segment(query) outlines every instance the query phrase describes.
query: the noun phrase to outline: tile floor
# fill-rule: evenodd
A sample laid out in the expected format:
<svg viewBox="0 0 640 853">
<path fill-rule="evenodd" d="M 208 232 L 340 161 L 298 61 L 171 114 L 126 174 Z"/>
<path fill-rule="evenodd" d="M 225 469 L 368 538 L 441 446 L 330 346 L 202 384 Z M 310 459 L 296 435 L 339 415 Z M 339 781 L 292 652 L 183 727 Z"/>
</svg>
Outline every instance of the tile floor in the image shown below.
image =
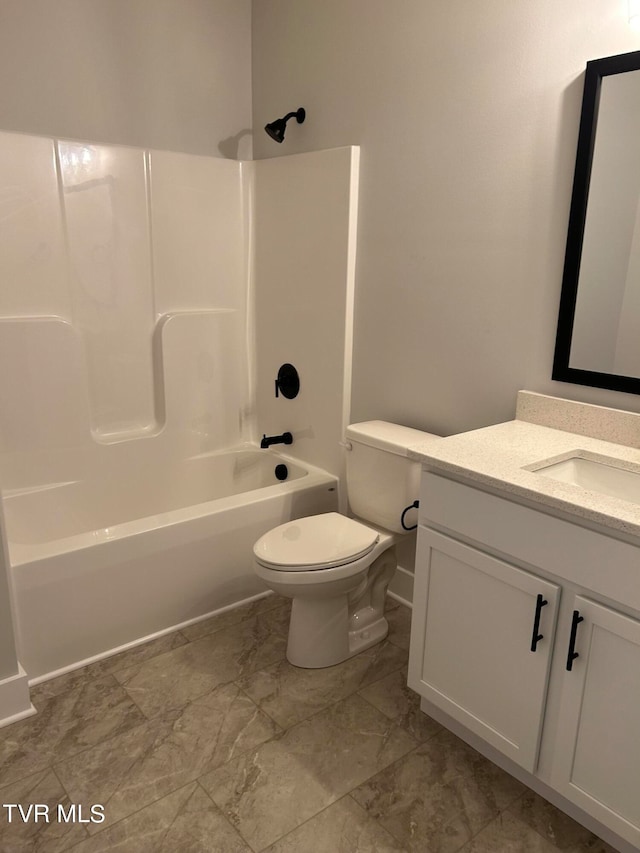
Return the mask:
<svg viewBox="0 0 640 853">
<path fill-rule="evenodd" d="M 338 666 L 322 670 L 297 670 L 285 661 L 289 605 L 285 600 L 271 596 L 36 687 L 32 693 L 38 715 L 0 730 L 0 803 L 50 804 L 51 822 L 23 823 L 18 814 L 9 824 L 5 807 L 0 809 L 0 853 L 101 853 L 108 850 L 123 853 L 251 853 L 363 853 L 409 851 L 424 853 L 555 853 L 610 853 L 611 848 L 542 800 L 420 712 L 417 698 L 405 685 L 411 612 L 389 601 L 390 636 L 383 643 Z M 59 803 L 67 812 L 71 804 L 81 804 L 86 821 L 94 804 L 105 806 L 104 823 L 65 823 L 54 820 Z"/>
</svg>

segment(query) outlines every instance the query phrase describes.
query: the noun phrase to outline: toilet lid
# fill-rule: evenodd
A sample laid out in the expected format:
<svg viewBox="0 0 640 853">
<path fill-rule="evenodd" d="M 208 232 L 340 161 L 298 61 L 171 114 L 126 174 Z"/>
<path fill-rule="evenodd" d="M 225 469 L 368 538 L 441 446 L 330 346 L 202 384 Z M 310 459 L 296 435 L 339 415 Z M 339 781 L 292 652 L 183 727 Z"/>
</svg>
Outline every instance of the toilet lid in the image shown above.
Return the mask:
<svg viewBox="0 0 640 853">
<path fill-rule="evenodd" d="M 333 567 L 354 561 L 367 554 L 379 539 L 378 532 L 360 523 L 337 513 L 332 512 L 292 521 L 274 528 L 260 538 L 254 546 L 254 555 L 260 564 L 282 571 L 309 570 Z"/>
</svg>

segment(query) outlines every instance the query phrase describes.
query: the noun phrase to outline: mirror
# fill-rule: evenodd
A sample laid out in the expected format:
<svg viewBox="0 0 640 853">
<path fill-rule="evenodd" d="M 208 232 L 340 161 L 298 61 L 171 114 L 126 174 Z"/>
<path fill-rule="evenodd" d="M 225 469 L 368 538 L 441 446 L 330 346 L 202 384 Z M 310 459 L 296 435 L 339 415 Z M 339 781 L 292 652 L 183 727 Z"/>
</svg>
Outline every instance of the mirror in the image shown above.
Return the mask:
<svg viewBox="0 0 640 853">
<path fill-rule="evenodd" d="M 640 146 L 640 51 L 587 62 L 561 297 L 552 379 L 633 393 L 640 393 Z"/>
</svg>

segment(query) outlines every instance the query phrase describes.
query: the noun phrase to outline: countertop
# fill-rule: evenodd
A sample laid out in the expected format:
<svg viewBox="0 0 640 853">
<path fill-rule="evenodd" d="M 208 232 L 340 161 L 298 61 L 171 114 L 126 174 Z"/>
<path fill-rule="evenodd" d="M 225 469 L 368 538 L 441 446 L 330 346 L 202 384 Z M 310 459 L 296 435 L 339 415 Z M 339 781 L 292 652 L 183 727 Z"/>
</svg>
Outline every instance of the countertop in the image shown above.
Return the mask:
<svg viewBox="0 0 640 853">
<path fill-rule="evenodd" d="M 429 470 L 506 493 L 539 504 L 541 508 L 555 509 L 576 516 L 576 521 L 584 520 L 627 534 L 640 537 L 640 504 L 605 495 L 570 483 L 561 482 L 529 469 L 577 455 L 598 459 L 614 457 L 616 467 L 640 472 L 640 449 L 517 419 L 508 422 L 420 444 L 409 449 L 409 457 L 421 462 Z"/>
</svg>

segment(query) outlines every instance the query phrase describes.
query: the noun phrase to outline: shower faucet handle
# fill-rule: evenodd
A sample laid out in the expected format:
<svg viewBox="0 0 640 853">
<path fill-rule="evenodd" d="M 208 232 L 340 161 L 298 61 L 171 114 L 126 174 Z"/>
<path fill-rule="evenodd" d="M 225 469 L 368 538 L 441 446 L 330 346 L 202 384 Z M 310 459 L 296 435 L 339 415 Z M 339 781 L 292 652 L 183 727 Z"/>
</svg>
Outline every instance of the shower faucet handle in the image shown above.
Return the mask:
<svg viewBox="0 0 640 853">
<path fill-rule="evenodd" d="M 280 366 L 275 383 L 275 393 L 276 399 L 281 393 L 283 397 L 291 400 L 297 396 L 300 390 L 300 378 L 295 366 L 289 363 L 285 363 Z"/>
</svg>

